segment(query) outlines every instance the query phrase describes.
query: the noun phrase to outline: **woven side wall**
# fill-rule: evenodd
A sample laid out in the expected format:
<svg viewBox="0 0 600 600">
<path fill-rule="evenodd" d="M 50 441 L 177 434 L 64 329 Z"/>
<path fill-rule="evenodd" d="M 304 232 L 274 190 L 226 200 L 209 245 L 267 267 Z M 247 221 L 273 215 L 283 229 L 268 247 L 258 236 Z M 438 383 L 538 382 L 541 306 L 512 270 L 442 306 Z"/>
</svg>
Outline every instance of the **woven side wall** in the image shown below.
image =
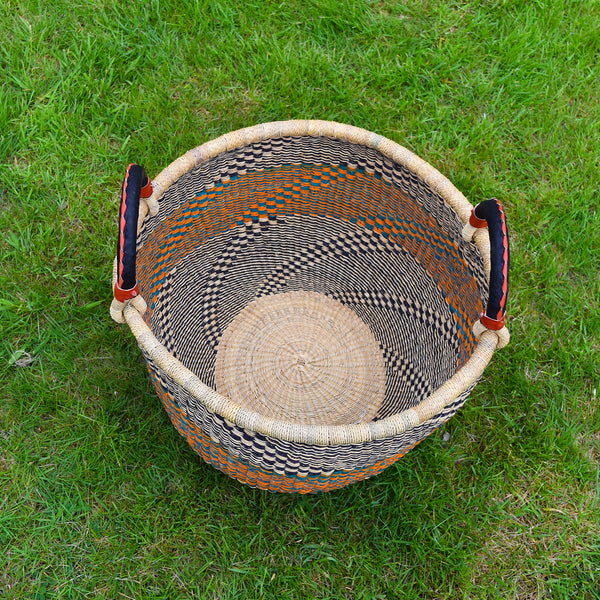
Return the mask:
<svg viewBox="0 0 600 600">
<path fill-rule="evenodd" d="M 487 296 L 487 270 L 477 247 L 462 240 L 462 225 L 468 216 L 468 201 L 442 176 L 416 156 L 388 140 L 360 129 L 324 122 L 288 122 L 234 132 L 187 153 L 156 178 L 154 195 L 148 202 L 153 214 L 142 221 L 138 237 L 138 276 L 142 294 L 149 306 L 143 321 L 132 307 L 126 307 L 125 318 L 142 347 L 154 384 L 175 426 L 204 459 L 238 480 L 267 490 L 311 492 L 337 488 L 379 473 L 450 418 L 462 406 L 495 349 L 496 337 L 486 332 L 477 340 L 471 331 Z M 370 328 L 386 362 L 387 387 L 385 400 L 373 422 L 337 427 L 297 427 L 250 412 L 214 391 L 214 360 L 222 334 L 242 308 L 252 300 L 297 290 L 321 293 L 353 310 Z M 280 129 L 293 135 L 267 135 Z M 200 332 L 189 325 L 201 323 Z"/>
<path fill-rule="evenodd" d="M 146 357 L 151 378 L 158 394 L 178 429 L 195 451 L 212 464 L 243 482 L 270 490 L 270 484 L 282 486 L 285 482 L 296 491 L 310 492 L 324 490 L 329 477 L 335 474 L 340 483 L 333 488 L 374 475 L 394 462 L 453 416 L 463 405 L 476 382 L 452 403 L 431 419 L 404 433 L 381 440 L 374 440 L 359 444 L 320 446 L 296 443 L 270 437 L 237 426 L 209 410 Z M 246 475 L 238 470 L 256 474 L 257 482 L 247 481 Z"/>
<path fill-rule="evenodd" d="M 375 172 L 370 165 L 296 165 L 255 172 L 239 169 L 257 161 L 214 158 L 221 166 L 202 165 L 175 183 L 162 202 L 167 216 L 145 229 L 146 240 L 140 251 L 140 276 L 142 292 L 150 307 L 145 317 L 162 344 L 208 385 L 214 387 L 214 359 L 221 333 L 248 302 L 265 295 L 295 290 L 309 290 L 323 293 L 347 305 L 367 323 L 375 335 L 387 360 L 388 392 L 378 419 L 414 406 L 455 373 L 466 362 L 476 343 L 470 328 L 482 309 L 478 280 L 484 276 L 481 260 L 471 267 L 471 246 L 453 238 L 431 214 L 444 215 L 444 225 L 451 224 L 452 233 L 459 229 L 440 197 L 436 205 L 426 193 L 416 200 L 392 184 L 394 170 Z M 312 141 L 316 149 L 300 139 L 302 158 L 339 160 L 321 139 Z M 202 171 L 214 177 L 216 172 L 225 173 L 225 181 L 211 187 L 198 180 Z M 267 154 L 273 164 L 283 158 L 270 150 Z M 337 140 L 324 140 L 339 151 Z M 413 180 L 405 174 L 404 179 L 395 176 L 396 182 Z M 423 199 L 433 211 L 425 210 Z M 360 155 L 353 146 L 355 160 Z"/>
<path fill-rule="evenodd" d="M 265 140 L 217 155 L 184 173 L 159 197 L 160 213 L 154 217 L 147 217 L 143 223 L 138 236 L 138 246 L 142 246 L 155 229 L 164 220 L 181 206 L 205 195 L 209 201 L 216 193 L 215 187 L 247 174 L 267 169 L 276 170 L 284 166 L 319 165 L 330 165 L 341 170 L 362 172 L 391 185 L 396 190 L 421 206 L 433 221 L 457 246 L 459 251 L 471 268 L 482 298 L 487 298 L 487 278 L 481 257 L 476 248 L 461 239 L 462 223 L 454 211 L 439 193 L 420 177 L 403 165 L 396 163 L 375 149 L 340 139 L 304 137 Z"/>
</svg>

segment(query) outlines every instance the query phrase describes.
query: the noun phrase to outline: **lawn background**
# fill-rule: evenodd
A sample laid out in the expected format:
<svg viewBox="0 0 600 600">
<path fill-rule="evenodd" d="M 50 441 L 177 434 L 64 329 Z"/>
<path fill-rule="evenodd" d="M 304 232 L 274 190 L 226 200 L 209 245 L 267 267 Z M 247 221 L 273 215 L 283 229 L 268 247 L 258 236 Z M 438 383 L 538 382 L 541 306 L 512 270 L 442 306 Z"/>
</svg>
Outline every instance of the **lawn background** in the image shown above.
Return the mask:
<svg viewBox="0 0 600 600">
<path fill-rule="evenodd" d="M 144 2 L 3 0 L 0 11 L 0 598 L 188 598 L 369 599 L 436 598 L 600 599 L 600 411 L 597 404 L 600 383 L 600 2 L 596 1 L 392 1 L 148 0 Z M 152 176 L 192 147 L 239 127 L 288 118 L 330 119 L 365 127 L 406 146 L 448 176 L 472 203 L 497 195 L 507 211 L 513 252 L 509 326 L 513 343 L 498 353 L 464 409 L 443 428 L 378 477 L 330 494 L 303 497 L 270 494 L 245 487 L 203 464 L 174 429 L 152 388 L 133 336 L 108 318 L 119 187 L 128 162 L 141 161 Z"/>
</svg>

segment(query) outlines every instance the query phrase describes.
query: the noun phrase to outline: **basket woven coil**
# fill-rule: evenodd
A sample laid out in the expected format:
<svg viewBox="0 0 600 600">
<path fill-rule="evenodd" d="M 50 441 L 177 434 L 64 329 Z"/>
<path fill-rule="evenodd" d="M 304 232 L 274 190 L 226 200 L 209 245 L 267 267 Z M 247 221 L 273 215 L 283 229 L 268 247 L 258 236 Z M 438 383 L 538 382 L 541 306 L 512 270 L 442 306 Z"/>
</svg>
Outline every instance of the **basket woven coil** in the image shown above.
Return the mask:
<svg viewBox="0 0 600 600">
<path fill-rule="evenodd" d="M 266 124 L 234 132 L 195 148 L 173 163 L 151 182 L 131 167 L 123 187 L 118 254 L 115 262 L 112 318 L 128 324 L 141 347 L 152 381 L 174 425 L 205 461 L 246 484 L 268 490 L 305 493 L 335 489 L 381 472 L 450 418 L 463 405 L 495 351 L 509 340 L 503 319 L 509 261 L 499 264 L 505 279 L 498 321 L 485 313 L 495 266 L 490 259 L 490 238 L 466 198 L 434 168 L 398 144 L 362 129 L 327 121 L 291 121 Z M 136 196 L 137 208 L 125 203 L 129 194 Z M 505 235 L 501 240 L 507 258 L 508 244 Z M 133 261 L 134 281 L 126 263 Z"/>
</svg>

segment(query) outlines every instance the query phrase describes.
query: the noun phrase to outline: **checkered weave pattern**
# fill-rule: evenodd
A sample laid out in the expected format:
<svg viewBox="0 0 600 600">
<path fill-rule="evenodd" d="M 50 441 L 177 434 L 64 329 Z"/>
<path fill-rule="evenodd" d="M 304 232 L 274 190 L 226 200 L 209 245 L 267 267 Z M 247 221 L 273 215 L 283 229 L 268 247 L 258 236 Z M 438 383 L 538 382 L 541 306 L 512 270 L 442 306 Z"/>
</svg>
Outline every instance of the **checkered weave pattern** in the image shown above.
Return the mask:
<svg viewBox="0 0 600 600">
<path fill-rule="evenodd" d="M 175 175 L 166 174 L 157 194 L 158 212 L 140 222 L 137 239 L 137 278 L 147 309 L 137 327 L 152 341 L 152 350 L 140 343 L 155 387 L 174 425 L 203 459 L 239 481 L 267 490 L 307 493 L 334 489 L 379 473 L 449 419 L 464 404 L 483 368 L 431 404 L 473 361 L 482 344 L 472 331 L 488 295 L 488 275 L 480 247 L 461 238 L 468 203 L 457 213 L 439 184 L 431 184 L 421 170 L 394 159 L 392 142 L 360 143 L 360 135 L 313 135 L 301 123 L 277 135 L 263 129 L 254 136 L 245 133 L 235 145 L 226 140 L 221 151 L 196 149 L 192 163 Z M 169 366 L 157 359 L 156 347 L 168 354 Z M 302 414 L 304 396 L 311 407 L 309 417 Z M 282 348 L 261 348 L 261 338 Z M 301 323 L 300 333 L 291 331 L 295 322 Z M 333 310 L 331 318 L 318 310 Z"/>
</svg>

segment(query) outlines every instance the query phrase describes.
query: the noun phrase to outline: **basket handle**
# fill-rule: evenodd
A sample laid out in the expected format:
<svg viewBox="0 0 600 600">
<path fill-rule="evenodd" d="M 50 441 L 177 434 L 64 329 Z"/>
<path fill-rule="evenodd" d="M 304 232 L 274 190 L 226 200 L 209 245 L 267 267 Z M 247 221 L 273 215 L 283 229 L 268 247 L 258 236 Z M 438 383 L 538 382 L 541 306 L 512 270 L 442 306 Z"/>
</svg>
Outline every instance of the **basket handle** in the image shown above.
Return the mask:
<svg viewBox="0 0 600 600">
<path fill-rule="evenodd" d="M 463 230 L 463 237 L 470 242 L 476 229 L 487 227 L 490 241 L 490 256 L 491 264 L 488 301 L 485 311 L 474 326 L 474 333 L 479 337 L 484 329 L 495 331 L 499 339 L 497 347 L 501 348 L 508 344 L 510 337 L 505 325 L 506 306 L 508 297 L 510 256 L 509 241 L 505 214 L 501 204 L 495 197 L 482 202 L 473 209 L 468 223 Z"/>
<path fill-rule="evenodd" d="M 128 166 L 123 183 L 119 213 L 119 229 L 117 245 L 117 254 L 113 293 L 114 297 L 111 307 L 111 316 L 118 322 L 124 322 L 123 315 L 123 307 L 130 300 L 141 314 L 145 313 L 146 306 L 140 294 L 136 276 L 137 232 L 140 209 L 140 198 L 149 198 L 152 194 L 152 183 L 145 170 L 142 166 L 133 163 Z"/>
</svg>

